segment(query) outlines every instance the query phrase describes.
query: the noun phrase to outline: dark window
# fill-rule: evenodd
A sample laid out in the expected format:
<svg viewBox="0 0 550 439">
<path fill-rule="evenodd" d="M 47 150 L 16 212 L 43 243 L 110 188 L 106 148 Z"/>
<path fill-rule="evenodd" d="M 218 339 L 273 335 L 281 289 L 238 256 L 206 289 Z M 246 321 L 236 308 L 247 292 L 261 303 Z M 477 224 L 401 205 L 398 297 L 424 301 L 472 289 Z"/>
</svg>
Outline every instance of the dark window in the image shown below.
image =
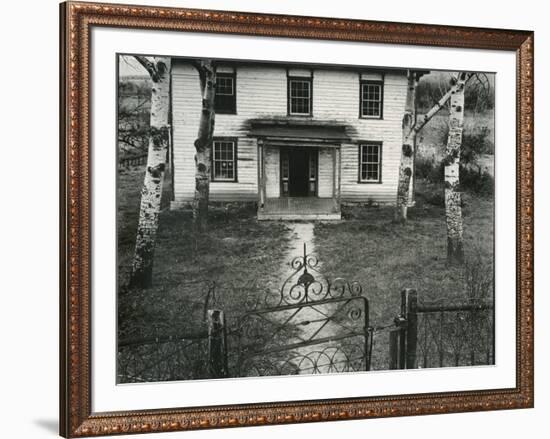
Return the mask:
<svg viewBox="0 0 550 439">
<path fill-rule="evenodd" d="M 213 145 L 213 155 L 212 159 L 213 165 L 213 181 L 236 181 L 237 170 L 236 151 L 236 142 L 231 140 L 214 140 Z"/>
<path fill-rule="evenodd" d="M 216 77 L 215 107 L 215 112 L 219 114 L 236 114 L 236 87 L 235 74 L 229 73 L 218 73 Z"/>
<path fill-rule="evenodd" d="M 383 98 L 383 83 L 378 81 L 377 82 L 371 81 L 363 81 L 361 84 L 361 117 L 376 118 L 382 118 Z"/>
<path fill-rule="evenodd" d="M 360 164 L 359 162 L 360 170 L 360 181 L 365 182 L 381 182 L 381 143 L 366 143 L 360 145 Z"/>
<path fill-rule="evenodd" d="M 289 88 L 289 113 L 292 115 L 311 115 L 312 80 L 308 78 L 290 78 L 288 86 Z"/>
</svg>

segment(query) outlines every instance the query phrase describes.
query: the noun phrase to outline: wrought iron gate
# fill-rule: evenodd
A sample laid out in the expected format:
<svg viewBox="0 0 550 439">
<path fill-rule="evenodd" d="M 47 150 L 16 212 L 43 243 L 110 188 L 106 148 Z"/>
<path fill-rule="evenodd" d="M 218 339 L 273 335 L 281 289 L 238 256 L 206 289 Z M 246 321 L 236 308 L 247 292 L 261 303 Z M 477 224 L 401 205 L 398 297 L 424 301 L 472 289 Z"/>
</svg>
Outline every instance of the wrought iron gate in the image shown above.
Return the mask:
<svg viewBox="0 0 550 439">
<path fill-rule="evenodd" d="M 359 283 L 339 278 L 330 281 L 318 271 L 318 259 L 307 251 L 305 245 L 303 254 L 290 262 L 291 273 L 278 290 L 262 292 L 256 285 L 232 287 L 249 293 L 246 308 L 240 316 L 226 316 L 221 303 L 216 305 L 216 285 L 209 286 L 205 308 L 206 329 L 193 334 L 179 333 L 164 334 L 158 332 L 151 338 L 118 341 L 118 382 L 162 381 L 166 380 L 332 373 L 377 370 L 494 364 L 494 306 L 492 301 L 476 300 L 429 303 L 420 301 L 415 290 L 406 289 L 401 292 L 401 306 L 394 319 L 375 326 L 369 324 L 369 303 Z M 214 298 L 208 306 L 209 296 Z M 281 276 L 276 272 L 274 279 Z"/>
<path fill-rule="evenodd" d="M 308 254 L 304 244 L 304 254 L 293 259 L 290 265 L 293 271 L 276 293 L 268 291 L 260 297 L 250 297 L 246 313 L 238 319 L 237 328 L 234 334 L 237 349 L 232 350 L 233 360 L 230 375 L 235 376 L 253 376 L 327 373 L 370 370 L 370 349 L 369 308 L 368 300 L 363 296 L 360 284 L 339 278 L 330 281 L 317 271 L 318 260 L 314 255 Z"/>
</svg>

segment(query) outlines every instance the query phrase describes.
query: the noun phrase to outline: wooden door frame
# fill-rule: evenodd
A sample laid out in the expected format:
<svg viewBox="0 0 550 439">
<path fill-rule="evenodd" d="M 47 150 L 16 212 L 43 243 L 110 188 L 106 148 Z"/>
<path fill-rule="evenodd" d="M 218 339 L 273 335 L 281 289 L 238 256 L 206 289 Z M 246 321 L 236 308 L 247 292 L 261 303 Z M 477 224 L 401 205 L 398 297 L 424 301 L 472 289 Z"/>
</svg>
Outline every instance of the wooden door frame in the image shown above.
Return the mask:
<svg viewBox="0 0 550 439">
<path fill-rule="evenodd" d="M 307 146 L 303 147 L 283 146 L 279 146 L 279 170 L 280 198 L 288 197 L 286 198 L 301 198 L 299 197 L 293 197 L 289 195 L 284 195 L 283 186 L 283 162 L 282 158 L 284 150 L 289 154 L 289 165 L 288 194 L 290 194 L 290 154 L 293 149 L 302 149 L 308 152 L 307 167 L 307 187 L 308 193 L 307 197 L 318 197 L 319 189 L 319 147 L 309 147 Z M 309 171 L 310 157 L 312 153 L 314 154 L 316 152 L 317 156 L 316 165 L 316 178 L 315 193 L 309 195 L 309 186 L 310 182 L 309 175 Z M 315 152 L 312 152 L 313 149 Z"/>
</svg>

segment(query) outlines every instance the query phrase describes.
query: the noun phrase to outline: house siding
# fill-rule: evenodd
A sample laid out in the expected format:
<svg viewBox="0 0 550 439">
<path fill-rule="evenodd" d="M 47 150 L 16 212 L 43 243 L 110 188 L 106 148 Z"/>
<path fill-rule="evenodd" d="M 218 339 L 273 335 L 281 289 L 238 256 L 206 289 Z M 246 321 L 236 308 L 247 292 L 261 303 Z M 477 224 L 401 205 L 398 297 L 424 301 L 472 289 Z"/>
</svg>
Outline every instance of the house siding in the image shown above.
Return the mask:
<svg viewBox="0 0 550 439">
<path fill-rule="evenodd" d="M 388 72 L 384 74 L 384 100 L 383 119 L 359 119 L 359 94 L 360 72 L 325 70 L 313 68 L 313 103 L 311 121 L 329 120 L 350 125 L 356 133 L 350 143 L 341 145 L 342 170 L 341 183 L 341 201 L 366 201 L 370 199 L 380 203 L 395 203 L 401 147 L 401 122 L 405 104 L 407 80 L 404 73 Z M 210 197 L 212 201 L 253 201 L 258 199 L 258 148 L 256 139 L 249 137 L 246 121 L 253 118 L 287 116 L 287 69 L 283 66 L 236 66 L 237 114 L 216 114 L 214 137 L 236 137 L 238 145 L 238 182 L 211 182 Z M 172 69 L 174 195 L 175 205 L 191 201 L 194 195 L 194 142 L 197 136 L 201 105 L 201 100 L 198 73 L 188 62 L 174 61 Z M 358 183 L 358 144 L 362 141 L 379 141 L 383 143 L 382 183 Z M 266 195 L 271 198 L 280 196 L 280 172 L 278 148 L 267 147 L 266 152 Z M 328 148 L 319 148 L 319 177 L 318 196 L 331 198 L 333 191 L 332 154 Z"/>
<path fill-rule="evenodd" d="M 318 196 L 321 198 L 329 198 L 333 196 L 334 189 L 333 166 L 333 149 L 329 148 L 320 148 L 319 150 L 318 181 Z M 338 169 L 337 165 L 335 169 Z M 337 172 L 336 174 L 336 180 L 337 178 Z"/>
</svg>

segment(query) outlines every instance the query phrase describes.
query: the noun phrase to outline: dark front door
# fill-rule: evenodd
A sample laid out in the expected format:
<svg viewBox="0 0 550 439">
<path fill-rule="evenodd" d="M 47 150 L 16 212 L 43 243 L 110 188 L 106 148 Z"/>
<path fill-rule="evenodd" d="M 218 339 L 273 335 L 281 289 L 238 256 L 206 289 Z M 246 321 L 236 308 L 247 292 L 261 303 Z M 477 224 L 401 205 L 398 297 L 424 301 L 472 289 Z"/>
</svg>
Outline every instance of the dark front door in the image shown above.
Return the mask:
<svg viewBox="0 0 550 439">
<path fill-rule="evenodd" d="M 281 192 L 282 196 L 299 197 L 316 196 L 317 171 L 317 158 L 318 152 L 316 148 L 286 148 L 281 150 Z"/>
<path fill-rule="evenodd" d="M 289 191 L 289 195 L 293 197 L 304 197 L 308 195 L 308 163 L 309 153 L 304 149 L 298 149 L 300 150 L 295 150 L 290 154 L 289 171 L 290 182 Z"/>
</svg>

